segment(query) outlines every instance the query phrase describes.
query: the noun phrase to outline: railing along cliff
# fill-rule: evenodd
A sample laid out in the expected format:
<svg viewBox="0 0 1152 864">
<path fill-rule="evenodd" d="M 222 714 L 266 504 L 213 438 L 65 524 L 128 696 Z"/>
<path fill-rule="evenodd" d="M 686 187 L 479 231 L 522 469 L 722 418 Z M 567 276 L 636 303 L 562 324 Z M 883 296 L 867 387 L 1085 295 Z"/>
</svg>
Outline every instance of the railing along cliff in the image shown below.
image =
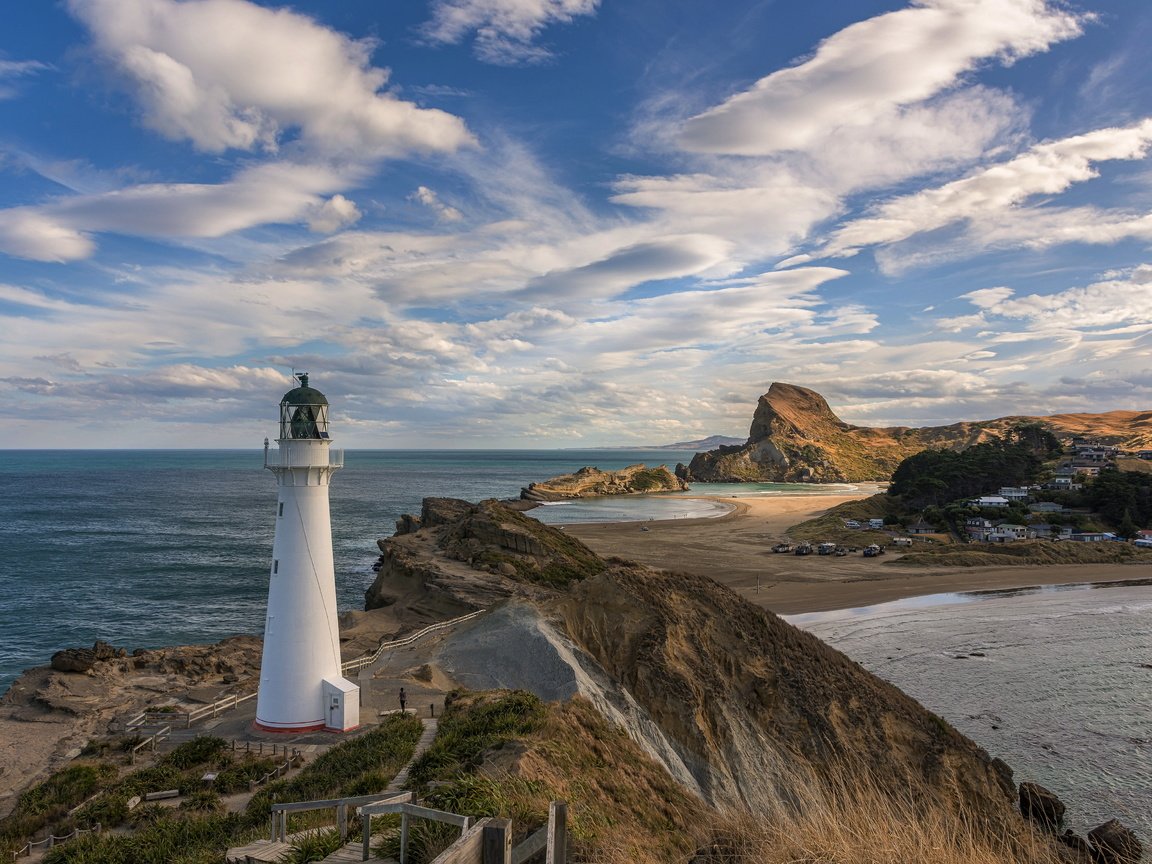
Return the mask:
<svg viewBox="0 0 1152 864">
<path fill-rule="evenodd" d="M 83 829 L 78 827 L 68 834 L 59 836 L 50 834 L 46 838 L 36 841 L 30 841 L 19 849 L 12 852 L 14 862 L 22 857 L 29 857 L 35 849 L 43 848 L 48 849 L 87 834 L 98 833 L 102 830 L 100 823 L 97 823 L 87 829 Z"/>
<path fill-rule="evenodd" d="M 371 653 L 342 663 L 342 674 L 347 675 L 358 671 L 377 662 L 383 653 L 410 645 L 429 634 L 472 619 L 482 614 L 488 610 L 477 610 L 462 616 L 430 625 L 407 636 L 398 640 L 379 643 L 378 647 Z"/>
</svg>

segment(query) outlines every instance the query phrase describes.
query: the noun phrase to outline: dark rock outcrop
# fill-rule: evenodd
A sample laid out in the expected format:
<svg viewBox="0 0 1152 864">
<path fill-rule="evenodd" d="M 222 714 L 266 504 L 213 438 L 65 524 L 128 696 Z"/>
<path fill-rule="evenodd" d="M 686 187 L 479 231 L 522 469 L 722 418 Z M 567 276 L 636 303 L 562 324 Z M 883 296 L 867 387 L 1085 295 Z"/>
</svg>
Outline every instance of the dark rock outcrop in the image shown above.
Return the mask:
<svg viewBox="0 0 1152 864">
<path fill-rule="evenodd" d="M 1022 815 L 1044 830 L 1055 832 L 1061 825 L 1065 811 L 1065 804 L 1053 793 L 1044 787 L 1032 782 L 1023 782 L 1019 789 L 1019 807 Z"/>
<path fill-rule="evenodd" d="M 55 653 L 52 657 L 50 663 L 52 669 L 62 672 L 79 673 L 88 673 L 98 664 L 110 660 L 126 657 L 128 653 L 123 649 L 118 649 L 105 642 L 97 640 L 91 649 L 83 648 L 67 648 Z"/>
<path fill-rule="evenodd" d="M 1089 831 L 1088 840 L 1092 847 L 1095 859 L 1100 864 L 1139 864 L 1143 853 L 1142 845 L 1133 832 L 1115 818 Z"/>
</svg>

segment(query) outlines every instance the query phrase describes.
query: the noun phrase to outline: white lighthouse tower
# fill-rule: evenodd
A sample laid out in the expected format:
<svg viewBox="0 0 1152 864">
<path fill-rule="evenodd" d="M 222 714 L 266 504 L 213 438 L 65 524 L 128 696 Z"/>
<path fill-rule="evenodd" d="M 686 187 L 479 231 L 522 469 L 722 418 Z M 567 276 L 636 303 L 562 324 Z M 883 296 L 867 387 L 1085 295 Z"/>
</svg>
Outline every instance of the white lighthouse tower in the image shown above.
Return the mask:
<svg viewBox="0 0 1152 864">
<path fill-rule="evenodd" d="M 328 403 L 323 393 L 309 386 L 307 373 L 297 374 L 300 386 L 286 393 L 281 402 L 278 452 L 270 453 L 265 440 L 265 466 L 277 476 L 278 497 L 267 613 L 257 702 L 256 727 L 271 731 L 298 732 L 314 730 L 346 731 L 359 725 L 359 688 L 342 676 L 328 492 L 330 477 L 343 464 L 342 451 L 330 450 Z"/>
</svg>

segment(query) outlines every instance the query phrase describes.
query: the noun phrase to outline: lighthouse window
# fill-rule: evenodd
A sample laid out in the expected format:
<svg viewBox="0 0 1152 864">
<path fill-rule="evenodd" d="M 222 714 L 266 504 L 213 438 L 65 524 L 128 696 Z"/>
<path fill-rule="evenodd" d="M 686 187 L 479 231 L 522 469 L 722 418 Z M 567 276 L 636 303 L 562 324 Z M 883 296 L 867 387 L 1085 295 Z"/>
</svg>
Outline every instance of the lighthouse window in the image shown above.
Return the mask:
<svg viewBox="0 0 1152 864">
<path fill-rule="evenodd" d="M 279 502 L 278 505 L 278 517 L 282 517 L 283 515 L 283 510 L 284 506 L 283 502 Z"/>
<path fill-rule="evenodd" d="M 273 574 L 277 574 L 278 572 L 278 560 L 274 560 L 273 565 Z"/>
</svg>

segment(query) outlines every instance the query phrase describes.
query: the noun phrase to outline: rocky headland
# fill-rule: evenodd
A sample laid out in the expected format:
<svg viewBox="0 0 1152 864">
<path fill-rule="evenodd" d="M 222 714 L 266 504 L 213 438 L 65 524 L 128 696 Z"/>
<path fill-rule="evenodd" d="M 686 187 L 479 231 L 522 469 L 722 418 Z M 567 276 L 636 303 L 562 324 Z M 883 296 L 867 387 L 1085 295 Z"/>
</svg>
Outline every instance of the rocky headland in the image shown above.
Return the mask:
<svg viewBox="0 0 1152 864">
<path fill-rule="evenodd" d="M 673 491 L 687 491 L 688 483 L 664 466 L 649 467 L 643 464 L 636 464 L 617 471 L 603 471 L 595 467 L 586 466 L 571 474 L 558 476 L 541 482 L 533 483 L 521 490 L 520 498 L 525 501 L 540 502 L 550 502 L 598 496 L 640 494 Z"/>
<path fill-rule="evenodd" d="M 654 569 L 620 559 L 601 560 L 571 537 L 492 501 L 475 504 L 430 498 L 409 531 L 380 542 L 383 562 L 365 605 L 423 610 L 427 621 L 433 608 L 460 612 L 495 605 L 496 610 L 468 625 L 468 632 L 440 651 L 442 674 L 473 686 L 523 688 L 549 699 L 581 697 L 621 728 L 685 788 L 716 810 L 766 811 L 786 806 L 792 788 L 813 778 L 853 777 L 895 800 L 910 795 L 926 809 L 941 808 L 1000 830 L 1018 825 L 1017 793 L 1010 768 L 904 694 L 825 644 L 705 577 Z"/>
<path fill-rule="evenodd" d="M 1131 450 L 1152 447 L 1152 412 L 1117 411 L 1100 414 L 1063 414 L 1040 417 L 1014 416 L 935 427 L 897 427 L 881 428 L 857 426 L 841 421 L 820 394 L 800 386 L 777 382 L 758 400 L 746 444 L 720 448 L 696 455 L 688 466 L 678 465 L 676 475 L 690 482 L 862 482 L 888 478 L 903 459 L 931 448 L 961 450 L 1000 435 L 1023 423 L 1041 423 L 1059 437 L 1088 436 L 1103 443 L 1114 444 Z"/>
</svg>

